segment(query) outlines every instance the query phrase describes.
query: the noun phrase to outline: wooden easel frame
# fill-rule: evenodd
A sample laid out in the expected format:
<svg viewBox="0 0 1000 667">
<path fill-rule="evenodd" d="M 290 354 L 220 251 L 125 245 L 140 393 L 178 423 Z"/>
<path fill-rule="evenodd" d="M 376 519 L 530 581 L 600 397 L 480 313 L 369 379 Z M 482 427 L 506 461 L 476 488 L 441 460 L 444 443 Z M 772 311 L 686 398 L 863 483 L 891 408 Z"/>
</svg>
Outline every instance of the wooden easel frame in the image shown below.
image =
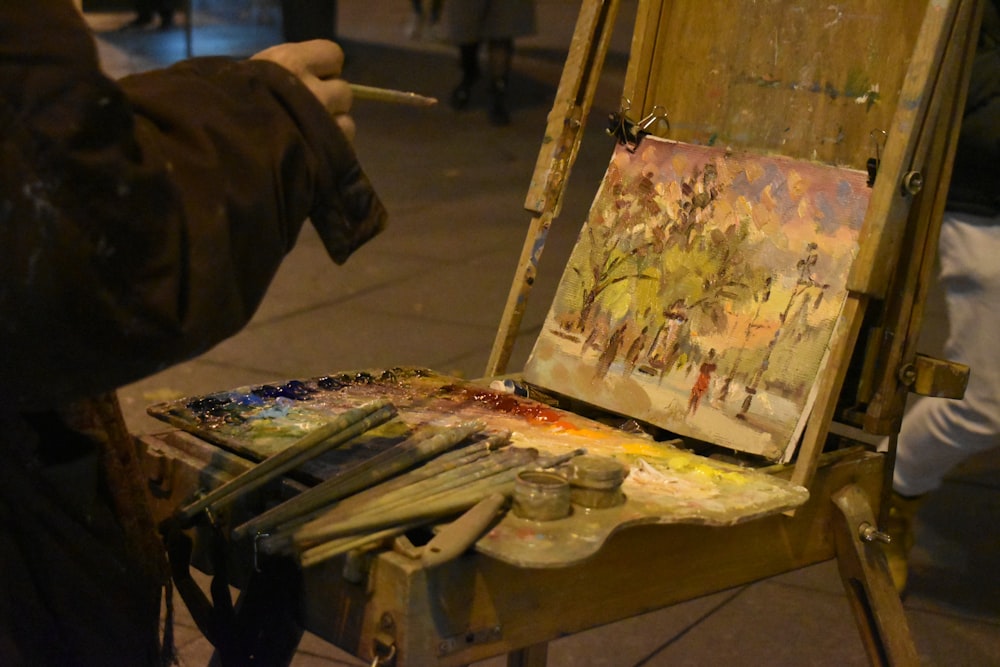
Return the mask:
<svg viewBox="0 0 1000 667">
<path fill-rule="evenodd" d="M 811 488 L 838 408 L 843 408 L 842 392 L 866 319 L 875 311 L 867 356 L 861 359 L 862 372 L 857 395 L 852 398 L 857 425 L 872 435 L 890 435 L 877 505 L 886 508 L 896 443 L 907 394 L 914 387 L 915 344 L 937 246 L 938 234 L 982 10 L 977 0 L 928 4 L 892 120 L 861 239 L 861 250 L 848 281 L 849 295 L 840 324 L 833 337 L 827 376 L 821 383 L 791 475 L 791 481 Z M 593 98 L 592 82 L 598 75 L 618 2 L 584 1 L 546 134 L 548 140 L 542 147 L 525 205 L 534 215 L 486 371 L 487 376 L 504 374 L 549 227 L 559 211 L 562 193 L 578 149 L 583 124 Z M 866 496 L 849 485 L 831 496 L 844 522 L 837 531 L 837 550 L 844 579 L 872 663 L 908 664 L 917 660 L 899 603 L 876 552 L 857 531 L 862 524 L 872 530 L 878 525 Z M 650 98 L 647 83 L 658 75 L 657 42 L 669 0 L 647 0 L 639 4 L 624 95 L 641 118 L 657 103 Z M 968 369 L 952 368 L 959 397 Z M 904 249 L 914 260 L 910 266 L 899 266 Z"/>
<path fill-rule="evenodd" d="M 914 361 L 916 336 L 936 248 L 937 230 L 944 203 L 957 134 L 981 12 L 976 0 L 933 3 L 921 25 L 887 138 L 860 243 L 861 250 L 848 281 L 849 296 L 840 325 L 831 344 L 830 372 L 823 383 L 802 440 L 792 481 L 807 487 L 815 471 L 817 457 L 825 444 L 870 302 L 886 303 L 877 332 L 884 340 L 866 360 L 859 399 L 867 409 L 857 425 L 873 435 L 891 435 L 898 430 L 909 386 L 899 380 L 899 368 Z M 533 216 L 486 370 L 486 377 L 504 374 L 550 226 L 561 208 L 561 199 L 578 149 L 619 3 L 615 0 L 584 1 L 524 206 Z M 640 118 L 655 106 L 645 83 L 656 76 L 656 43 L 665 6 L 673 4 L 668 0 L 640 1 L 624 94 Z M 904 248 L 915 254 L 916 264 L 897 271 L 900 254 Z"/>
</svg>

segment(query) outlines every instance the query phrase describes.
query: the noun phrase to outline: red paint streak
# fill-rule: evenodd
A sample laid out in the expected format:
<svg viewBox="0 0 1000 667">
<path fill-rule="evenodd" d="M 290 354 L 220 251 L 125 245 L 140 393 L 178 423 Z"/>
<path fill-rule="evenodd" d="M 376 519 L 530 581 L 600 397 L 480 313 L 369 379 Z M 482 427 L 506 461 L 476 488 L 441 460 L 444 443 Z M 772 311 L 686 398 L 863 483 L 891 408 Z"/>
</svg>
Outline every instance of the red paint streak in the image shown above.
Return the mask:
<svg viewBox="0 0 1000 667">
<path fill-rule="evenodd" d="M 482 389 L 454 386 L 445 388 L 451 393 L 463 395 L 465 399 L 479 402 L 494 411 L 521 417 L 532 423 L 555 425 L 568 429 L 577 430 L 574 425 L 564 420 L 559 412 L 540 403 L 525 400 L 515 396 Z"/>
</svg>

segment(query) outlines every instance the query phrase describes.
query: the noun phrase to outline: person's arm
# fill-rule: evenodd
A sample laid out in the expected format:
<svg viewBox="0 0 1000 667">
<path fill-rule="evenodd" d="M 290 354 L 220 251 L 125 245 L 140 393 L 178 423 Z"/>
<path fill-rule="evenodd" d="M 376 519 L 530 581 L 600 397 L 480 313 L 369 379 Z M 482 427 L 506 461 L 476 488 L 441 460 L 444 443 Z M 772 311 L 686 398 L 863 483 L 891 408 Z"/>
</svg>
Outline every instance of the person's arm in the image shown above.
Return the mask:
<svg viewBox="0 0 1000 667">
<path fill-rule="evenodd" d="M 384 226 L 385 212 L 359 166 L 344 130 L 351 131 L 349 89 L 337 78 L 343 55 L 331 44 L 290 45 L 247 62 L 204 57 L 114 83 L 100 72 L 93 42 L 69 0 L 7 0 L 0 5 L 0 331 L 0 388 L 29 405 L 42 405 L 116 387 L 200 353 L 237 331 L 249 320 L 307 216 L 312 220 L 332 257 L 339 263 Z"/>
</svg>

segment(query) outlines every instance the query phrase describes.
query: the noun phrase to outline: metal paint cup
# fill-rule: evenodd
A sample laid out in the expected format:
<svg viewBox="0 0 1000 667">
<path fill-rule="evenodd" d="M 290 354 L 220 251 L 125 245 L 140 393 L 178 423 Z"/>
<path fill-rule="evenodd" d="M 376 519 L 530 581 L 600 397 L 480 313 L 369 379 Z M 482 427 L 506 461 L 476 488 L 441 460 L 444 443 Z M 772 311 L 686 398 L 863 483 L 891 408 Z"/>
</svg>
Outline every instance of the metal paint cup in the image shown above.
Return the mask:
<svg viewBox="0 0 1000 667">
<path fill-rule="evenodd" d="M 569 515 L 571 510 L 571 502 L 570 485 L 566 478 L 556 473 L 542 470 L 521 471 L 515 480 L 512 508 L 517 517 L 538 521 L 547 521 L 563 518 Z"/>
<path fill-rule="evenodd" d="M 590 509 L 599 509 L 617 506 L 625 502 L 625 497 L 620 488 L 629 471 L 627 467 L 611 457 L 585 455 L 575 458 L 570 465 L 571 499 L 573 503 Z"/>
</svg>

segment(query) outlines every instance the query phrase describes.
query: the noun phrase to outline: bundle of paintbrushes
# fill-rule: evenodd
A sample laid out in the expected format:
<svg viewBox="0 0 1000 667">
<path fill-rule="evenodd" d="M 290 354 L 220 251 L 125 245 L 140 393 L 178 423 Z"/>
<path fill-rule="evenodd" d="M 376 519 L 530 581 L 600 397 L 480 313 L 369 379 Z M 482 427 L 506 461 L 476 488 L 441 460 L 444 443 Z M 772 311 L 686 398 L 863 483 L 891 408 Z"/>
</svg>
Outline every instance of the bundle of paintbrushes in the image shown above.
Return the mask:
<svg viewBox="0 0 1000 667">
<path fill-rule="evenodd" d="M 540 457 L 535 449 L 508 447 L 509 433 L 490 436 L 477 442 L 440 455 L 408 472 L 348 495 L 343 493 L 343 488 L 352 487 L 349 476 L 327 480 L 325 490 L 315 495 L 316 487 L 285 503 L 274 510 L 237 528 L 238 536 L 257 534 L 259 550 L 267 554 L 286 553 L 295 555 L 303 566 L 309 566 L 362 547 L 378 543 L 423 525 L 431 524 L 462 513 L 489 498 L 495 511 L 503 504 L 491 500 L 499 497 L 505 499 L 511 495 L 517 475 L 524 470 L 556 466 L 581 453 L 577 451 L 561 456 Z M 471 543 L 485 526 L 477 523 L 470 529 L 467 542 Z M 319 502 L 326 503 L 320 510 L 313 510 Z M 330 505 L 330 499 L 338 497 L 342 499 Z M 473 427 L 464 425 L 458 429 L 466 430 Z M 491 519 L 492 515 L 484 513 L 484 519 Z"/>
<path fill-rule="evenodd" d="M 540 457 L 536 449 L 510 447 L 510 432 L 486 434 L 486 422 L 475 420 L 452 426 L 424 426 L 406 439 L 343 470 L 333 476 L 235 527 L 230 536 L 235 540 L 253 538 L 258 553 L 293 555 L 306 567 L 358 548 L 379 543 L 420 526 L 437 523 L 476 508 L 454 524 L 462 535 L 449 537 L 449 552 L 454 553 L 458 545 L 469 546 L 505 506 L 520 472 L 557 466 L 584 452 L 577 450 L 564 455 Z M 178 510 L 172 520 L 183 527 L 203 513 L 212 514 L 250 492 L 332 448 L 343 445 L 397 416 L 397 408 L 386 400 L 376 400 L 348 410 L 241 475 Z"/>
<path fill-rule="evenodd" d="M 172 518 L 173 522 L 182 526 L 188 524 L 198 515 L 206 512 L 211 513 L 231 504 L 251 491 L 257 489 L 307 461 L 333 448 L 344 444 L 396 416 L 397 410 L 388 400 L 376 400 L 346 411 L 327 423 L 311 431 L 296 442 L 281 452 L 268 458 L 249 470 L 178 510 Z"/>
<path fill-rule="evenodd" d="M 235 528 L 232 536 L 237 539 L 270 533 L 277 529 L 300 524 L 310 519 L 315 513 L 323 511 L 333 503 L 366 490 L 436 456 L 438 461 L 458 458 L 465 452 L 485 453 L 509 443 L 509 435 L 488 437 L 455 452 L 445 453 L 485 428 L 482 422 L 474 421 L 447 428 L 429 428 L 395 445 L 391 448 L 368 458 Z"/>
</svg>

